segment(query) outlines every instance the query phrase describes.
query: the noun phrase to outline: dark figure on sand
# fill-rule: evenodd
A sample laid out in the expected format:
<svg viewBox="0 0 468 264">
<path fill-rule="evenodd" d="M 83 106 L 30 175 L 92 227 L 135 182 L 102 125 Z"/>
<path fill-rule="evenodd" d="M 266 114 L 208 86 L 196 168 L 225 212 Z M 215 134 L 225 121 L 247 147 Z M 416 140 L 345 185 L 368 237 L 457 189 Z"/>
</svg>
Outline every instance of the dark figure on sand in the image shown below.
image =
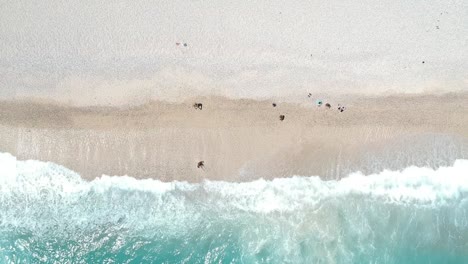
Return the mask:
<svg viewBox="0 0 468 264">
<path fill-rule="evenodd" d="M 338 111 L 343 112 L 346 108 L 345 107 L 340 105 L 339 103 L 338 106 Z"/>
<path fill-rule="evenodd" d="M 325 106 L 330 109 L 331 107 L 332 106 L 328 103 L 326 103 Z"/>
<path fill-rule="evenodd" d="M 202 106 L 203 107 L 201 103 L 196 103 L 192 106 L 196 109 L 202 110 Z"/>
<path fill-rule="evenodd" d="M 278 105 L 276 103 L 272 103 L 272 106 L 275 107 Z"/>
<path fill-rule="evenodd" d="M 204 161 L 199 161 L 197 165 L 197 169 L 198 168 L 204 169 Z"/>
<path fill-rule="evenodd" d="M 285 117 L 284 115 L 280 115 L 279 117 L 280 121 L 282 121 L 286 118 Z"/>
</svg>

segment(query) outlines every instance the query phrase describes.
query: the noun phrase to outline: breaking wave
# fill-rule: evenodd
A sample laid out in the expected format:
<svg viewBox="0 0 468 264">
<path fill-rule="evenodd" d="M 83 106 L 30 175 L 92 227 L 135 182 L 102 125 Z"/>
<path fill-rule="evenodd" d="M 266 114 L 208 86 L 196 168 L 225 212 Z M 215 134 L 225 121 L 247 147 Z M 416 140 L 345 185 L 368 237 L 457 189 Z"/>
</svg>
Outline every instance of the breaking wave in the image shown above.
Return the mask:
<svg viewBox="0 0 468 264">
<path fill-rule="evenodd" d="M 66 263 L 222 263 L 468 263 L 468 160 L 456 160 L 453 166 L 436 168 L 409 167 L 400 171 L 385 171 L 367 176 L 357 171 L 338 181 L 324 181 L 317 177 L 294 177 L 238 183 L 206 181 L 200 183 L 174 182 L 163 182 L 151 179 L 139 180 L 126 176 L 117 177 L 103 176 L 92 181 L 85 181 L 76 173 L 60 165 L 32 160 L 20 161 L 10 154 L 2 153 L 0 159 L 0 262 L 11 263 Z"/>
</svg>

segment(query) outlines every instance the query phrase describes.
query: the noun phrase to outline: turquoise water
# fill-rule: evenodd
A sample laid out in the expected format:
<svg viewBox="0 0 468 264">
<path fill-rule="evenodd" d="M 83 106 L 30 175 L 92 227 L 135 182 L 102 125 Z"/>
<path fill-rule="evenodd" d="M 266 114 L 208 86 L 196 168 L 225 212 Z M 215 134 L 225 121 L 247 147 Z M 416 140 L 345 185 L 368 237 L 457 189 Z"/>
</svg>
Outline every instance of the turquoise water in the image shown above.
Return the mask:
<svg viewBox="0 0 468 264">
<path fill-rule="evenodd" d="M 386 171 L 373 175 L 353 174 L 339 181 L 323 181 L 316 177 L 294 177 L 270 181 L 260 180 L 246 183 L 206 182 L 195 184 L 177 182 L 165 183 L 154 180 L 139 180 L 129 177 L 114 177 L 104 176 L 91 182 L 83 181 L 79 175 L 61 166 L 37 161 L 20 161 L 8 154 L 0 154 L 0 263 L 468 263 L 468 160 L 457 160 L 453 166 L 434 169 L 412 167 L 401 171 Z"/>
</svg>

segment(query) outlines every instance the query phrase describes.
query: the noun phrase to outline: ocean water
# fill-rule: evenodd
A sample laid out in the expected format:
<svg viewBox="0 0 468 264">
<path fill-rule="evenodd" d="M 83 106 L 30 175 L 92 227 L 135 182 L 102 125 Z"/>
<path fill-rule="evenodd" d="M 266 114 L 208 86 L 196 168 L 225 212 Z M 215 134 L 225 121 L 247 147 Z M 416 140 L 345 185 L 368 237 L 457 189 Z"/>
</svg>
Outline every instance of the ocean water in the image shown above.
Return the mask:
<svg viewBox="0 0 468 264">
<path fill-rule="evenodd" d="M 0 263 L 468 263 L 468 160 L 456 160 L 453 165 L 436 169 L 417 167 L 411 167 L 398 171 L 386 171 L 366 176 L 357 171 L 338 181 L 323 181 L 318 177 L 304 177 L 296 176 L 268 181 L 262 179 L 251 182 L 235 183 L 206 181 L 196 184 L 181 182 L 166 183 L 155 180 L 137 180 L 131 177 L 117 177 L 103 176 L 90 182 L 85 181 L 76 173 L 60 165 L 36 161 L 20 161 L 10 154 L 2 153 L 0 157 Z"/>
</svg>

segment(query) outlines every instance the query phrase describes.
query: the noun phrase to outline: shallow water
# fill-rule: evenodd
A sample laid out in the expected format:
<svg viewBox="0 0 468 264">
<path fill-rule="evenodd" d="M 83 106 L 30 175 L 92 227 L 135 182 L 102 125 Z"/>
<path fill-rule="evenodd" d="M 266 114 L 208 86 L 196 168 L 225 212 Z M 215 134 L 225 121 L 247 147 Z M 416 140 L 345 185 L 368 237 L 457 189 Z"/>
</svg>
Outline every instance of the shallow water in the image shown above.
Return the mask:
<svg viewBox="0 0 468 264">
<path fill-rule="evenodd" d="M 233 183 L 205 181 L 196 185 L 183 182 L 164 183 L 156 180 L 139 180 L 129 177 L 115 177 L 103 176 L 90 182 L 85 181 L 76 173 L 56 164 L 33 161 L 19 161 L 13 156 L 5 153 L 0 155 L 0 262 L 5 263 L 270 263 L 468 263 L 468 160 L 458 160 L 451 166 L 436 169 L 411 167 L 401 171 L 384 171 L 378 174 L 366 175 L 356 172 L 339 181 L 323 181 L 318 177 L 293 177 L 266 181 L 262 179 L 244 183 Z"/>
</svg>

